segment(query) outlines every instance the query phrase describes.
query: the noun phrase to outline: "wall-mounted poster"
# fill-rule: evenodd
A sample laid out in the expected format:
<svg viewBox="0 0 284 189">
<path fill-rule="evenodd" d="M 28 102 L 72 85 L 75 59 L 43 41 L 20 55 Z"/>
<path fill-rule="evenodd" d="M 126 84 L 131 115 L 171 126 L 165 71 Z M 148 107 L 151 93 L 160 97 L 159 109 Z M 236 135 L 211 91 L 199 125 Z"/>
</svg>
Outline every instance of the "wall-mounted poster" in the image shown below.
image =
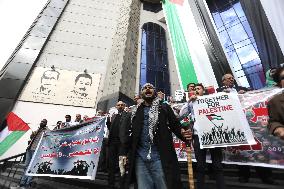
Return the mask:
<svg viewBox="0 0 284 189">
<path fill-rule="evenodd" d="M 80 72 L 47 68 L 41 67 L 37 67 L 28 81 L 20 98 L 20 100 L 25 101 L 47 103 L 67 105 L 86 107 L 94 107 L 96 103 L 96 99 L 100 82 L 101 76 L 100 74 L 95 74 Z"/>
</svg>

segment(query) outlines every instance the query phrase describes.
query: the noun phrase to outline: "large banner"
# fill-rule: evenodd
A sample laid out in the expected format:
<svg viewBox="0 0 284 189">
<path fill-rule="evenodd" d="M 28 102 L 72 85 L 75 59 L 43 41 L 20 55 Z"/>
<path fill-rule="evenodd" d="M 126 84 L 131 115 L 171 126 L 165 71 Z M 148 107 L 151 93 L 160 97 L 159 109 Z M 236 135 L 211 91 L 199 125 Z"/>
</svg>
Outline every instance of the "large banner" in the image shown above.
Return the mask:
<svg viewBox="0 0 284 189">
<path fill-rule="evenodd" d="M 94 180 L 95 178 L 103 137 L 106 117 L 99 117 L 82 124 L 64 129 L 46 132 L 42 137 L 26 172 L 26 175 L 33 176 L 44 176 L 59 177 L 72 178 L 89 179 Z"/>
<path fill-rule="evenodd" d="M 268 88 L 261 90 L 251 91 L 244 94 L 239 94 L 238 96 L 241 103 L 242 109 L 245 113 L 247 121 L 255 139 L 256 143 L 255 145 L 247 145 L 235 146 L 224 148 L 224 163 L 229 164 L 233 164 L 246 165 L 267 167 L 278 168 L 284 169 L 284 142 L 276 137 L 269 134 L 267 127 L 268 119 L 268 112 L 266 107 L 268 100 L 283 90 L 276 88 Z M 186 153 L 185 144 L 178 139 L 176 137 L 174 140 L 174 144 L 179 161 L 187 161 Z M 178 104 L 174 106 L 174 110 L 179 111 L 184 104 Z M 195 160 L 194 153 L 192 153 L 192 158 L 194 162 Z M 207 158 L 207 161 L 211 159 L 210 154 Z"/>
<path fill-rule="evenodd" d="M 254 91 L 249 92 L 239 96 L 242 106 L 246 114 L 247 119 L 251 129 L 253 131 L 257 144 L 250 146 L 228 147 L 225 151 L 225 163 L 242 164 L 278 168 L 284 168 L 284 142 L 276 137 L 269 134 L 267 126 L 269 117 L 268 116 L 267 103 L 271 97 L 272 97 L 276 94 L 281 92 L 281 89 L 277 88 L 270 89 L 266 89 Z"/>
<path fill-rule="evenodd" d="M 251 144 L 249 145 L 255 144 L 255 141 L 249 126 L 245 115 L 243 111 L 237 94 L 233 93 L 215 93 L 217 94 L 202 96 L 198 97 L 196 101 L 193 103 L 193 107 L 195 118 L 195 126 L 194 126 L 198 133 L 200 144 L 201 149 L 204 148 L 225 147 L 230 146 L 237 146 Z"/>
</svg>

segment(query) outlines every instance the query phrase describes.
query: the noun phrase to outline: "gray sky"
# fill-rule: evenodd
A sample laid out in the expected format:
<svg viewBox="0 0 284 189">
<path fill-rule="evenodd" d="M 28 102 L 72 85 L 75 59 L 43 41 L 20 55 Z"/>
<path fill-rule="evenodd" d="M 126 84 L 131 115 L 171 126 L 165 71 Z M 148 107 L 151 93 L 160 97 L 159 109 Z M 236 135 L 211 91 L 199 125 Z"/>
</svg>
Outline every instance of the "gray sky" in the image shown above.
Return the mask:
<svg viewBox="0 0 284 189">
<path fill-rule="evenodd" d="M 1 33 L 0 38 L 0 70 L 2 68 L 18 44 L 30 26 L 37 16 L 48 0 L 0 0 L 0 24 L 1 28 L 0 33 Z"/>
</svg>

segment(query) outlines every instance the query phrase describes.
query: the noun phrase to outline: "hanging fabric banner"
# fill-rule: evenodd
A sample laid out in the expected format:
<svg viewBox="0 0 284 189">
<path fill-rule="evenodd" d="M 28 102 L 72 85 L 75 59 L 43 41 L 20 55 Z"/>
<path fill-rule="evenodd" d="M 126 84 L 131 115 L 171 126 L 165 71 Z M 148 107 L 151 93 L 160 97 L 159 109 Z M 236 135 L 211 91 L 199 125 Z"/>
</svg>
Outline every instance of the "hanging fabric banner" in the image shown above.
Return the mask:
<svg viewBox="0 0 284 189">
<path fill-rule="evenodd" d="M 239 99 L 246 114 L 247 119 L 251 129 L 253 131 L 255 140 L 258 144 L 252 145 L 233 147 L 228 147 L 225 151 L 225 159 L 226 163 L 241 164 L 267 167 L 280 168 L 284 169 L 284 142 L 278 138 L 270 134 L 269 134 L 267 126 L 269 117 L 268 116 L 267 103 L 273 96 L 282 92 L 283 90 L 276 88 L 267 88 L 265 89 L 248 92 L 242 95 L 239 95 Z"/>
<path fill-rule="evenodd" d="M 218 85 L 205 48 L 193 15 L 187 0 L 163 0 L 163 9 L 166 20 L 172 46 L 176 65 L 179 75 L 180 84 L 184 90 L 186 88 L 187 84 L 191 82 L 195 83 L 202 82 L 206 86 L 213 86 L 217 87 Z"/>
<path fill-rule="evenodd" d="M 64 129 L 52 131 L 44 133 L 25 174 L 29 176 L 49 176 L 54 177 L 77 178 L 94 180 L 95 178 L 103 137 L 106 117 L 99 117 L 82 124 Z"/>
</svg>

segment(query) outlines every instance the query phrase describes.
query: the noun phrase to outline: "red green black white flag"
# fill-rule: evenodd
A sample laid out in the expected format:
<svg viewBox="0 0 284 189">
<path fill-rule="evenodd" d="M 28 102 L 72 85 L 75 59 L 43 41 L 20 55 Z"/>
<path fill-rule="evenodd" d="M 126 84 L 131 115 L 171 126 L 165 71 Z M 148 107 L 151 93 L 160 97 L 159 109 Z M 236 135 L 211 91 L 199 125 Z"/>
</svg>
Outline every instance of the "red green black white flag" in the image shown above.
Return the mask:
<svg viewBox="0 0 284 189">
<path fill-rule="evenodd" d="M 4 124 L 6 123 L 6 125 L 4 129 L 0 132 L 0 156 L 1 156 L 11 147 L 27 132 L 30 128 L 27 123 L 26 123 L 20 118 L 15 114 L 12 112 L 10 112 L 7 116 L 5 121 Z"/>
<path fill-rule="evenodd" d="M 206 115 L 207 117 L 210 121 L 215 120 L 224 120 L 222 117 L 214 114 L 209 114 L 211 115 Z"/>
</svg>

